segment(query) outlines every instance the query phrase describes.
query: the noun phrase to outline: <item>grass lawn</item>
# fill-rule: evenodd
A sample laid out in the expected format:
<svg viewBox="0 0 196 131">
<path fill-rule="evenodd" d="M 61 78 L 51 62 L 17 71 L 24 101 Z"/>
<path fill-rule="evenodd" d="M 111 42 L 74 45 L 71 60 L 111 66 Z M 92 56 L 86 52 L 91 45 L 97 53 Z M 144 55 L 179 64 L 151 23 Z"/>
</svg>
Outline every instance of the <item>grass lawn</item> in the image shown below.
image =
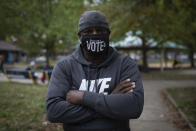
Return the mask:
<svg viewBox="0 0 196 131">
<path fill-rule="evenodd" d="M 43 130 L 42 131 L 48 130 L 46 131 L 58 130 L 62 130 L 62 128 L 60 124 L 53 124 L 49 123 L 46 119 L 45 112 L 45 98 L 47 90 L 47 86 L 42 86 L 38 85 L 34 86 L 30 84 L 9 83 L 7 82 L 0 82 L 0 130 L 3 131 L 13 131 L 17 130 L 24 131 L 30 130 L 35 131 Z"/>
<path fill-rule="evenodd" d="M 183 74 L 176 71 L 166 71 L 162 72 L 156 71 L 151 71 L 153 72 L 145 73 L 141 73 L 142 77 L 142 79 L 147 80 L 196 80 L 196 75 L 192 74 Z"/>
<path fill-rule="evenodd" d="M 166 90 L 176 102 L 179 108 L 185 113 L 192 124 L 196 127 L 196 88 L 192 87 L 188 87 L 190 88 L 170 88 Z"/>
</svg>

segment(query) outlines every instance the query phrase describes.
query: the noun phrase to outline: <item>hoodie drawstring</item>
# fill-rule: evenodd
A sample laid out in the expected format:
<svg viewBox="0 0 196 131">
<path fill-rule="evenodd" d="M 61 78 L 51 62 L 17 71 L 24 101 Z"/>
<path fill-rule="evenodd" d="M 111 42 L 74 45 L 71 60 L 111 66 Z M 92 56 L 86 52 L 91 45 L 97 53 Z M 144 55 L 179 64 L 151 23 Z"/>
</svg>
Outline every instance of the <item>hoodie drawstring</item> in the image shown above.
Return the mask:
<svg viewBox="0 0 196 131">
<path fill-rule="evenodd" d="M 89 92 L 90 84 L 90 68 L 91 67 L 87 66 L 87 83 L 88 81 L 87 89 Z"/>
<path fill-rule="evenodd" d="M 96 71 L 95 84 L 96 93 L 99 93 L 99 88 L 101 87 L 98 87 L 99 82 L 100 68 L 96 66 Z"/>
<path fill-rule="evenodd" d="M 99 74 L 99 69 L 96 65 L 95 69 L 96 67 L 95 72 L 96 73 L 95 76 L 96 76 L 95 79 L 95 84 L 92 91 L 94 91 L 94 89 L 97 94 L 99 91 L 98 87 L 98 83 L 99 79 L 98 80 Z M 90 66 L 87 66 L 87 74 L 85 73 L 87 80 L 87 90 L 90 91 L 90 86 L 91 86 L 90 82 L 91 84 L 90 75 Z"/>
</svg>

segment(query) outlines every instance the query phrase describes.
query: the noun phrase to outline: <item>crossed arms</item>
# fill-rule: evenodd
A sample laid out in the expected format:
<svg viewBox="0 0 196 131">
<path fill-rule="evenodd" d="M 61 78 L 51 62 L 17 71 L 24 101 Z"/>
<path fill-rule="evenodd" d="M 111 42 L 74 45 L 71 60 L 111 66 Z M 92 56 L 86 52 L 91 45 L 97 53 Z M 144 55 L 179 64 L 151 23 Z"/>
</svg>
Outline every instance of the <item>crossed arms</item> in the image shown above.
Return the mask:
<svg viewBox="0 0 196 131">
<path fill-rule="evenodd" d="M 94 119 L 98 117 L 107 117 L 113 119 L 126 119 L 137 118 L 140 116 L 143 109 L 144 98 L 142 82 L 136 65 L 133 65 L 126 69 L 124 75 L 122 73 L 122 79 L 129 78 L 133 79 L 131 84 L 130 80 L 125 80 L 118 84 L 111 94 L 107 95 L 100 94 L 86 91 L 70 90 L 71 85 L 67 79 L 69 77 L 67 72 L 63 69 L 61 64 L 57 64 L 54 69 L 49 87 L 46 100 L 47 116 L 50 122 L 73 123 L 82 123 Z"/>
</svg>

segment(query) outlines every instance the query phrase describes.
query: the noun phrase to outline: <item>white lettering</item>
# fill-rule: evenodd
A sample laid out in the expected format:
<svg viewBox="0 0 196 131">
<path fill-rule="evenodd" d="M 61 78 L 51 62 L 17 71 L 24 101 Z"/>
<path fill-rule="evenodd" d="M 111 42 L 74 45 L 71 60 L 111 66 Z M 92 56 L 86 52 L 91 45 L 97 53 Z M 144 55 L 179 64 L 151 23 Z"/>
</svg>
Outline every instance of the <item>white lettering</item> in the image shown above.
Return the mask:
<svg viewBox="0 0 196 131">
<path fill-rule="evenodd" d="M 99 93 L 102 93 L 106 95 L 108 94 L 108 92 L 104 92 L 105 89 L 109 88 L 109 84 L 107 82 L 111 81 L 111 78 L 104 78 L 100 88 Z"/>
<path fill-rule="evenodd" d="M 99 45 L 99 43 L 95 44 L 97 45 L 97 52 L 99 52 L 100 43 Z"/>
<path fill-rule="evenodd" d="M 85 79 L 83 79 L 80 86 L 79 90 L 86 91 L 87 91 L 87 89 L 88 81 Z"/>
<path fill-rule="evenodd" d="M 95 80 L 91 80 L 91 82 L 89 90 L 91 92 L 96 92 L 96 89 L 94 88 L 95 84 Z"/>
<path fill-rule="evenodd" d="M 106 47 L 106 45 L 104 41 L 98 40 L 89 40 L 91 41 L 86 41 L 87 43 L 87 49 L 92 51 L 94 52 L 96 52 L 94 51 L 99 52 L 104 50 L 104 47 Z"/>
<path fill-rule="evenodd" d="M 104 42 L 103 41 L 100 45 L 100 51 L 101 51 L 105 50 L 103 48 L 106 46 Z"/>
<path fill-rule="evenodd" d="M 90 50 L 91 46 L 89 42 L 87 41 L 86 40 L 87 44 L 87 49 Z"/>
<path fill-rule="evenodd" d="M 96 49 L 96 41 L 91 40 L 90 42 L 91 44 L 91 50 L 94 52 Z"/>
<path fill-rule="evenodd" d="M 111 80 L 111 78 L 102 78 L 97 80 L 98 84 L 97 82 L 97 87 L 101 86 L 100 87 L 100 88 L 98 92 L 101 93 L 102 93 L 106 95 L 109 93 L 104 91 L 106 90 L 105 89 L 109 88 L 109 83 Z M 88 91 L 88 83 L 89 81 L 85 79 L 82 79 L 82 80 L 79 90 L 86 91 Z M 90 80 L 90 84 L 89 91 L 92 92 L 96 92 L 95 81 L 96 80 Z"/>
</svg>

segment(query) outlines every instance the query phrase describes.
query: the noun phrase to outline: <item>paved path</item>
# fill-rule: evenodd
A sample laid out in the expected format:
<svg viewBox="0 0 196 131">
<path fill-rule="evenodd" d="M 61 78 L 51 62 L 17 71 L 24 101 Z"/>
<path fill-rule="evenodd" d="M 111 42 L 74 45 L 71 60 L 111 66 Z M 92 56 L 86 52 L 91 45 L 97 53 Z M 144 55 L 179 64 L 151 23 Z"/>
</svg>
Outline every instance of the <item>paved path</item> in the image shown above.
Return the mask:
<svg viewBox="0 0 196 131">
<path fill-rule="evenodd" d="M 183 74 L 196 75 L 196 69 L 187 69 L 186 70 L 182 70 L 179 72 Z"/>
<path fill-rule="evenodd" d="M 143 83 L 144 87 L 145 99 L 144 109 L 142 114 L 140 118 L 136 120 L 131 120 L 131 127 L 132 131 L 181 131 L 170 121 L 173 119 L 171 114 L 170 113 L 168 108 L 163 102 L 163 100 L 161 96 L 160 95 L 160 90 L 170 87 L 179 87 L 194 86 L 196 85 L 196 81 L 191 80 L 181 81 L 183 80 L 177 81 L 170 81 L 160 80 L 156 81 L 152 80 L 144 80 Z"/>
</svg>

